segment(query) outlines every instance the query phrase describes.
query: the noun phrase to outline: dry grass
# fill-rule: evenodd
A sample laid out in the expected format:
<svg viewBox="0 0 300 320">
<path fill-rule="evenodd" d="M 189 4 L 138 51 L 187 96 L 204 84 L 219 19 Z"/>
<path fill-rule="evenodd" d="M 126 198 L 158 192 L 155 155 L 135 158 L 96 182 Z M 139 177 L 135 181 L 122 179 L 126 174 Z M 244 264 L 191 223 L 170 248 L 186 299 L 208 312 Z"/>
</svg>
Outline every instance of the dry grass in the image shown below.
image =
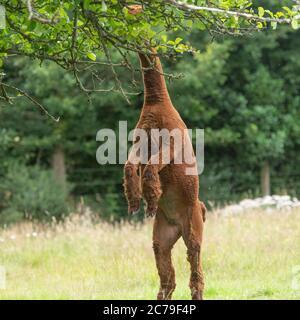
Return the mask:
<svg viewBox="0 0 300 320">
<path fill-rule="evenodd" d="M 0 264 L 7 269 L 7 288 L 0 290 L 0 299 L 154 299 L 159 284 L 152 251 L 151 238 L 151 221 L 143 225 L 135 226 L 127 224 L 117 227 L 102 223 L 92 224 L 90 218 L 75 216 L 63 225 L 56 225 L 50 228 L 28 224 L 17 225 L 7 230 L 0 231 Z M 263 212 L 250 213 L 237 216 L 221 217 L 215 214 L 208 215 L 206 226 L 203 258 L 206 278 L 205 299 L 300 299 L 300 290 L 294 290 L 291 285 L 293 277 L 292 268 L 300 264 L 300 210 L 288 212 L 278 212 L 270 214 Z M 174 295 L 174 299 L 189 299 L 188 279 L 189 267 L 186 258 L 186 249 L 180 239 L 174 250 L 174 261 L 177 277 L 177 288 Z"/>
</svg>

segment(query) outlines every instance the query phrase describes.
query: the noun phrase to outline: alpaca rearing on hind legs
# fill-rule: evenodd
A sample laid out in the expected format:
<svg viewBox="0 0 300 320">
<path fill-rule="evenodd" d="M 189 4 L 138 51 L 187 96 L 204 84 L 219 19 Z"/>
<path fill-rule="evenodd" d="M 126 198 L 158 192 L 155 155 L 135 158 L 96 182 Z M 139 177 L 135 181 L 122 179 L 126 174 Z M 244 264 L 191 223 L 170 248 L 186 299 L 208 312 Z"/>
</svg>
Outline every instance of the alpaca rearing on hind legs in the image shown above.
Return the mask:
<svg viewBox="0 0 300 320">
<path fill-rule="evenodd" d="M 169 143 L 170 157 L 168 164 L 162 161 L 164 157 L 160 143 L 157 153 L 148 156 L 146 164 L 141 159 L 141 154 L 137 153 L 135 146 L 139 143 L 135 140 L 124 169 L 124 184 L 125 194 L 128 201 L 128 211 L 132 214 L 138 212 L 142 197 L 146 203 L 146 215 L 155 217 L 153 232 L 153 248 L 158 272 L 160 279 L 160 288 L 156 299 L 171 299 L 175 286 L 175 271 L 172 264 L 171 251 L 177 240 L 182 236 L 187 249 L 187 257 L 191 267 L 190 286 L 192 299 L 202 299 L 204 286 L 203 273 L 201 263 L 201 252 L 203 229 L 206 208 L 203 203 L 198 200 L 199 183 L 197 174 L 187 175 L 186 170 L 192 165 L 184 162 L 180 164 L 174 163 L 175 152 L 174 139 Z M 140 53 L 139 56 L 141 67 L 143 71 L 144 91 L 144 104 L 136 129 L 143 129 L 149 136 L 152 129 L 166 129 L 170 132 L 175 129 L 179 130 L 183 135 L 183 147 L 192 150 L 192 144 L 185 131 L 186 127 L 179 114 L 174 107 L 170 99 L 165 81 L 161 64 L 156 52 L 152 49 L 152 53 L 147 55 Z M 142 9 L 138 6 L 132 6 L 129 11 L 133 14 L 140 13 Z M 196 170 L 197 165 L 195 160 L 192 168 Z"/>
</svg>

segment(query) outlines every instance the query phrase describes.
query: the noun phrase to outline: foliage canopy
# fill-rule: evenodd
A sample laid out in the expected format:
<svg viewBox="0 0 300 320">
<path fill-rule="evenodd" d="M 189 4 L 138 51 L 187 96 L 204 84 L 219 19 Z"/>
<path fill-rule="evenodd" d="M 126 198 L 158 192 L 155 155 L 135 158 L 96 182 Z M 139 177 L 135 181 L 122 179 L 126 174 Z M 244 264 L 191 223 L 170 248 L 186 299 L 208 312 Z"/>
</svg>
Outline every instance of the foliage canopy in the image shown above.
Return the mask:
<svg viewBox="0 0 300 320">
<path fill-rule="evenodd" d="M 167 31 L 179 31 L 190 32 L 191 28 L 203 30 L 208 30 L 213 34 L 227 34 L 236 35 L 270 26 L 275 29 L 277 24 L 286 23 L 291 24 L 293 28 L 298 29 L 299 10 L 300 6 L 298 0 L 288 1 L 289 6 L 285 6 L 280 10 L 270 10 L 261 6 L 255 7 L 250 0 L 221 0 L 217 1 L 197 0 L 176 1 L 172 0 L 131 1 L 119 0 L 77 0 L 67 1 L 55 0 L 51 1 L 43 0 L 1 0 L 0 4 L 6 9 L 6 28 L 0 31 L 0 64 L 10 55 L 28 56 L 42 61 L 47 59 L 55 62 L 65 69 L 72 72 L 80 88 L 88 94 L 93 91 L 101 92 L 106 91 L 120 91 L 126 99 L 130 93 L 123 88 L 119 73 L 121 67 L 127 68 L 132 74 L 132 84 L 135 84 L 135 68 L 130 59 L 129 52 L 148 52 L 151 47 L 156 47 L 160 55 L 171 57 L 186 51 L 190 51 L 194 49 L 181 38 L 168 38 Z M 0 97 L 11 103 L 12 99 L 6 91 L 12 89 L 23 95 L 27 95 L 24 91 L 7 84 L 2 73 L 0 77 Z M 100 76 L 97 70 L 97 66 L 108 66 L 114 79 L 114 86 L 108 87 L 106 79 Z M 92 86 L 86 87 L 81 78 L 81 73 L 88 69 L 94 81 Z M 132 4 L 143 6 L 143 11 L 139 14 L 130 14 Z M 119 54 L 119 58 L 115 62 L 112 57 L 112 50 L 116 50 Z"/>
</svg>

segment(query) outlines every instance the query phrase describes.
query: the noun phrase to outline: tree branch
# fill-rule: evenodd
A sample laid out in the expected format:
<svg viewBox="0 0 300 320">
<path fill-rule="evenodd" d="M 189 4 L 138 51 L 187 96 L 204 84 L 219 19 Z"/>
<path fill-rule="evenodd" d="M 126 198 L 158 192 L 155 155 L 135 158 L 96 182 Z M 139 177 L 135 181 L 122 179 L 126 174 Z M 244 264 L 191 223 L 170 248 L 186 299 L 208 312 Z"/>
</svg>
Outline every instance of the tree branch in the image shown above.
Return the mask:
<svg viewBox="0 0 300 320">
<path fill-rule="evenodd" d="M 26 97 L 28 99 L 34 104 L 38 106 L 43 112 L 53 120 L 56 122 L 59 122 L 60 118 L 56 118 L 47 111 L 44 106 L 37 101 L 26 92 L 14 86 L 1 82 L 0 81 L 0 86 L 2 89 L 2 93 L 4 98 L 9 102 L 11 102 L 12 97 L 9 97 L 6 92 L 5 89 L 5 88 L 15 90 L 19 94 Z"/>
<path fill-rule="evenodd" d="M 48 24 L 52 25 L 56 23 L 57 23 L 57 18 L 55 14 L 52 18 L 53 19 L 49 19 L 45 17 L 39 13 L 34 9 L 32 5 L 31 0 L 27 0 L 27 7 L 29 14 L 29 20 L 34 20 L 43 24 Z"/>
<path fill-rule="evenodd" d="M 198 6 L 184 3 L 180 1 L 172 0 L 165 0 L 165 1 L 173 6 L 174 6 L 181 10 L 188 11 L 205 11 L 220 14 L 222 14 L 226 16 L 233 16 L 240 17 L 244 18 L 248 20 L 253 20 L 263 22 L 268 22 L 287 23 L 291 23 L 294 18 L 295 20 L 300 19 L 300 14 L 296 15 L 292 19 L 288 18 L 279 18 L 265 17 L 261 17 L 250 13 L 228 10 L 222 9 L 214 7 L 212 7 Z"/>
</svg>

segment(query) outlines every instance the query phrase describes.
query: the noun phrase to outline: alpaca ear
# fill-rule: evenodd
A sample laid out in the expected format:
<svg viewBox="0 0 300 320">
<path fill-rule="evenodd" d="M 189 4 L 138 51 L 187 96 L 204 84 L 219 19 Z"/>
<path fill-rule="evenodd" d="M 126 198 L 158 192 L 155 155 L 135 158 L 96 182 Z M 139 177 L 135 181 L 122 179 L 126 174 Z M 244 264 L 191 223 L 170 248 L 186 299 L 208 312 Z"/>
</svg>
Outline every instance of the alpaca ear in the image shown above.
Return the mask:
<svg viewBox="0 0 300 320">
<path fill-rule="evenodd" d="M 143 10 L 143 9 L 142 5 L 129 5 L 128 7 L 127 5 L 128 11 L 128 13 L 134 15 L 141 13 Z"/>
</svg>

